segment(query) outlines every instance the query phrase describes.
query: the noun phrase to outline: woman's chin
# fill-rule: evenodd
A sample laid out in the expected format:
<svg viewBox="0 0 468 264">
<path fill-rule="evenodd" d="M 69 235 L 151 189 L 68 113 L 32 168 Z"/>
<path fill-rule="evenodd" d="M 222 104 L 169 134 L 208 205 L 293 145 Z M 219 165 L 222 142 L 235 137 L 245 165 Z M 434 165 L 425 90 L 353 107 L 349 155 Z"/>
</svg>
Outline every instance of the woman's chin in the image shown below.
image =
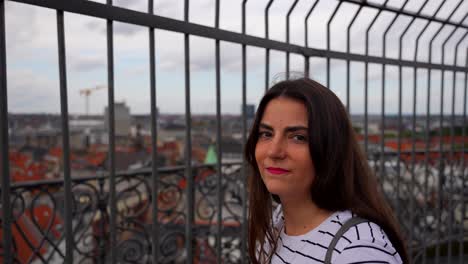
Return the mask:
<svg viewBox="0 0 468 264">
<path fill-rule="evenodd" d="M 308 199 L 307 192 L 308 191 L 301 190 L 297 188 L 287 188 L 286 189 L 284 185 L 279 186 L 277 185 L 271 185 L 267 186 L 268 191 L 273 195 L 277 195 L 281 200 L 295 200 Z"/>
<path fill-rule="evenodd" d="M 268 191 L 272 194 L 279 196 L 287 195 L 288 191 L 284 186 L 280 186 L 270 185 L 268 186 L 267 187 Z"/>
</svg>

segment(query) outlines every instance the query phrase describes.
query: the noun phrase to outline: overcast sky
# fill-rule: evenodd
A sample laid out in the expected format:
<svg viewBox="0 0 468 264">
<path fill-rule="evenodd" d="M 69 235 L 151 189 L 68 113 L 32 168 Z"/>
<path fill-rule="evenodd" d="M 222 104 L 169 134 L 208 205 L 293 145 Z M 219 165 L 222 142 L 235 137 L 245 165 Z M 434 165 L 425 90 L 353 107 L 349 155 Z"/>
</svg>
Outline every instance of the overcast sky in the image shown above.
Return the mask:
<svg viewBox="0 0 468 264">
<path fill-rule="evenodd" d="M 8 103 L 9 113 L 60 113 L 56 14 L 54 10 L 6 1 L 6 24 Z M 69 105 L 69 113 L 85 113 L 85 100 L 78 90 L 107 84 L 106 20 L 69 13 L 65 13 L 65 27 Z M 115 101 L 126 101 L 133 114 L 150 113 L 148 28 L 115 22 L 114 29 Z M 157 103 L 161 113 L 181 113 L 185 112 L 183 34 L 156 30 L 156 59 Z M 214 40 L 191 36 L 190 42 L 192 113 L 216 113 Z M 222 113 L 240 113 L 241 97 L 241 45 L 221 42 L 221 61 Z M 256 105 L 264 90 L 265 53 L 262 48 L 249 47 L 247 57 L 247 101 Z M 328 19 L 339 2 L 334 0 L 320 0 L 309 21 L 309 45 L 315 48 L 326 49 L 326 27 Z M 356 5 L 343 3 L 331 25 L 331 37 L 330 46 L 332 50 L 346 51 L 346 28 L 358 9 Z M 433 46 L 432 62 L 441 63 L 441 44 L 453 29 L 455 33 L 446 45 L 445 64 L 454 64 L 455 45 L 467 31 L 447 25 L 441 31 Z M 361 54 L 365 52 L 365 34 L 367 27 L 377 13 L 376 9 L 364 8 L 351 29 L 351 52 Z M 285 16 L 294 0 L 276 0 L 270 10 L 270 38 L 285 42 Z M 221 0 L 220 28 L 236 32 L 241 32 L 241 10 L 242 0 Z M 247 34 L 264 38 L 264 8 L 269 0 L 250 0 L 247 5 Z M 364 63 L 351 63 L 351 109 L 353 113 L 362 113 L 364 109 L 363 97 Z M 291 16 L 291 43 L 304 45 L 304 18 L 315 0 L 300 0 Z M 190 0 L 190 22 L 210 26 L 214 25 L 215 0 Z M 369 113 L 381 113 L 381 66 L 371 64 L 369 72 Z M 383 31 L 396 15 L 388 12 L 383 12 L 370 31 L 369 54 L 382 56 L 382 39 Z M 386 88 L 386 113 L 396 113 L 398 108 L 398 67 L 388 66 Z M 344 61 L 332 60 L 331 80 L 330 87 L 346 103 L 346 65 Z M 412 18 L 400 15 L 387 35 L 386 57 L 398 58 L 398 38 Z M 183 0 L 155 0 L 155 14 L 179 20 L 183 19 Z M 425 24 L 424 20 L 417 19 L 404 38 L 403 59 L 413 60 L 415 39 Z M 404 68 L 403 73 L 403 111 L 409 114 L 412 110 L 413 70 Z M 417 113 L 426 112 L 427 70 L 419 70 Z M 270 80 L 285 73 L 285 56 L 283 52 L 271 51 Z M 432 78 L 431 102 L 433 114 L 440 111 L 440 91 L 441 71 L 433 71 Z M 103 89 L 93 93 L 90 97 L 90 112 L 101 114 L 107 103 L 107 90 Z M 428 40 L 441 26 L 437 23 L 431 23 L 422 37 L 418 60 L 428 61 Z M 311 62 L 311 76 L 324 84 L 327 80 L 325 59 L 313 58 Z M 143 12 L 147 10 L 147 0 L 114 0 L 115 5 Z M 447 114 L 451 112 L 452 85 L 452 73 L 445 73 L 444 109 Z M 456 111 L 461 114 L 463 101 L 463 74 L 456 74 Z M 468 1 L 463 1 L 450 20 L 457 23 L 468 13 Z M 445 19 L 460 0 L 447 0 L 437 17 Z M 296 55 L 291 55 L 291 71 L 303 72 L 303 57 Z M 421 13 L 431 15 L 442 0 L 430 0 Z M 404 10 L 418 11 L 423 0 L 410 0 Z M 459 66 L 465 63 L 468 37 L 462 43 L 463 50 L 457 58 Z M 389 0 L 387 5 L 399 8 L 403 5 L 404 0 Z M 382 3 L 385 0 L 375 0 L 369 2 Z M 468 25 L 468 18 L 463 23 Z"/>
</svg>

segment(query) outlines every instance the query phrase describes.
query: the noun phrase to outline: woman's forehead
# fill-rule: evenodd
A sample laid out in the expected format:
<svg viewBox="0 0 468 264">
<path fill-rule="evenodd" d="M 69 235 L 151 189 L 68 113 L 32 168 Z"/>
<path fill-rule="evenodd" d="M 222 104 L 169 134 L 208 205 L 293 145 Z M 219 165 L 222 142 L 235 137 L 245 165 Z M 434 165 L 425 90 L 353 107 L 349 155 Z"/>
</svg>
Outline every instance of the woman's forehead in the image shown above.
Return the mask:
<svg viewBox="0 0 468 264">
<path fill-rule="evenodd" d="M 292 99 L 284 97 L 280 97 L 271 100 L 266 106 L 260 123 L 265 123 L 271 125 L 283 125 L 287 126 L 294 125 L 299 125 L 306 126 L 308 122 L 308 118 L 307 109 L 303 103 L 297 100 Z"/>
</svg>

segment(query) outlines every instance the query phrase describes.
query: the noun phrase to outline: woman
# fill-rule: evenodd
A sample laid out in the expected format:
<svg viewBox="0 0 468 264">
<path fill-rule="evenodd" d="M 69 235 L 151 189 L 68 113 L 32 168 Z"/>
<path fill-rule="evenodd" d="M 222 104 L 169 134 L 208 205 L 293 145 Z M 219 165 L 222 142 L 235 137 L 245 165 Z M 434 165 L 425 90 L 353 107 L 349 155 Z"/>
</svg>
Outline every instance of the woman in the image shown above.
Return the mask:
<svg viewBox="0 0 468 264">
<path fill-rule="evenodd" d="M 367 220 L 350 228 L 341 236 L 337 236 L 337 244 L 332 249 L 331 263 L 408 263 L 408 256 L 395 218 L 390 207 L 380 192 L 376 181 L 358 144 L 345 108 L 333 92 L 313 80 L 303 78 L 302 79 L 282 81 L 273 86 L 264 96 L 259 105 L 254 123 L 246 145 L 245 156 L 253 172 L 249 180 L 249 254 L 253 263 L 324 263 L 326 253 L 333 238 L 342 225 L 355 215 Z M 280 205 L 272 213 L 272 197 Z"/>
</svg>

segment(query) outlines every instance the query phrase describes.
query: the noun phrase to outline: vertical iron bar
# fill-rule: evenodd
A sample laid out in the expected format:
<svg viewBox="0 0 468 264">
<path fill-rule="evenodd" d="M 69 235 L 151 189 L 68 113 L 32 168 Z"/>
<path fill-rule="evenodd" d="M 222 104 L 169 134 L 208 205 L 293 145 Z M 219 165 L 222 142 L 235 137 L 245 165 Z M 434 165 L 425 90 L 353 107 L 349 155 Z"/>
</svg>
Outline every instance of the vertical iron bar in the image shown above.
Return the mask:
<svg viewBox="0 0 468 264">
<path fill-rule="evenodd" d="M 186 228 L 186 249 L 187 263 L 189 264 L 193 263 L 193 227 L 192 227 L 194 216 L 194 186 L 191 163 L 192 155 L 191 126 L 190 81 L 190 43 L 189 34 L 185 32 L 184 37 L 185 71 L 185 105 L 186 109 L 185 113 L 186 123 L 186 133 L 185 156 L 185 174 L 187 182 L 187 205 Z M 184 0 L 184 21 L 189 23 L 189 0 Z"/>
<path fill-rule="evenodd" d="M 456 73 L 454 70 L 452 73 L 452 99 L 451 127 L 450 131 L 451 143 L 449 158 L 450 159 L 449 163 L 450 169 L 449 182 L 449 186 L 450 193 L 454 194 L 453 189 L 453 163 L 455 162 L 454 149 L 454 134 L 455 112 L 455 96 L 456 92 L 455 85 L 456 80 L 455 79 Z M 452 227 L 453 223 L 453 210 L 452 212 L 453 204 L 453 199 L 452 195 L 449 195 L 448 207 L 449 217 L 449 226 L 448 235 L 450 239 L 448 251 L 448 263 L 451 263 L 452 251 L 452 241 L 451 243 L 453 231 Z"/>
<path fill-rule="evenodd" d="M 440 253 L 441 231 L 440 228 L 441 221 L 442 205 L 443 190 L 442 190 L 444 179 L 443 173 L 444 163 L 444 155 L 442 146 L 443 130 L 443 109 L 444 85 L 444 81 L 445 71 L 441 69 L 440 105 L 439 126 L 440 124 L 439 145 L 439 166 L 438 183 L 438 187 L 437 194 L 438 200 L 435 213 L 437 221 L 436 237 L 435 254 L 435 259 L 436 263 L 439 263 Z M 432 63 L 432 46 L 433 42 L 442 30 L 445 27 L 441 26 L 433 36 L 429 44 L 429 63 Z M 444 57 L 444 52 L 442 48 L 442 57 Z"/>
<path fill-rule="evenodd" d="M 116 200 L 116 196 L 115 153 L 115 122 L 114 99 L 114 72 L 113 37 L 113 20 L 107 20 L 107 38 L 108 82 L 108 104 L 109 150 L 109 167 L 110 171 L 109 188 L 109 197 L 110 215 L 109 219 L 110 229 L 109 228 L 110 236 L 110 261 L 113 263 L 117 263 L 116 221 L 117 215 Z M 112 0 L 107 0 L 107 5 L 112 6 Z"/>
<path fill-rule="evenodd" d="M 220 42 L 218 38 L 215 41 L 216 85 L 216 126 L 217 124 L 216 133 L 216 138 L 217 142 L 216 146 L 217 158 L 216 162 L 217 178 L 217 196 L 218 200 L 217 207 L 218 212 L 217 217 L 217 224 L 216 247 L 217 263 L 222 263 L 222 250 L 221 246 L 222 225 L 221 227 L 222 219 L 222 210 L 224 195 L 223 197 L 222 178 L 222 170 L 221 166 L 222 158 L 221 133 L 221 106 L 220 69 Z M 215 28 L 219 28 L 219 16 L 220 0 L 216 0 L 215 15 Z"/>
<path fill-rule="evenodd" d="M 396 192 L 395 209 L 397 216 L 400 216 L 400 205 L 399 198 L 400 194 L 401 170 L 401 145 L 402 141 L 401 137 L 402 129 L 402 68 L 401 64 L 399 65 L 398 66 L 398 102 L 398 118 L 397 125 L 398 123 L 397 138 L 397 165 L 396 170 L 397 168 L 396 183 Z M 400 51 L 400 61 L 401 59 L 401 49 Z"/>
<path fill-rule="evenodd" d="M 444 130 L 443 125 L 444 113 L 444 102 L 445 74 L 445 70 L 441 70 L 441 79 L 440 110 L 439 123 L 440 127 L 439 142 L 439 163 L 438 192 L 437 196 L 438 198 L 438 202 L 436 207 L 437 223 L 437 228 L 436 235 L 437 239 L 436 243 L 435 258 L 436 263 L 439 263 L 440 255 L 440 244 L 442 240 L 441 235 L 442 216 L 443 210 L 444 197 L 444 193 L 443 186 L 445 182 L 445 154 L 443 148 L 443 144 Z M 441 48 L 442 49 L 441 64 L 444 64 L 445 58 L 445 47 L 449 40 L 453 35 L 456 29 L 456 26 L 446 38 Z M 434 40 L 442 30 L 445 26 L 441 26 L 433 37 L 430 42 L 429 49 L 429 62 L 431 63 L 432 44 Z M 448 17 L 451 18 L 461 4 L 463 0 L 460 0 Z M 448 241 L 448 252 L 450 256 L 451 250 L 451 243 L 452 242 Z M 449 225 L 449 229 L 451 229 L 450 224 Z"/>
<path fill-rule="evenodd" d="M 0 178 L 0 184 L 2 196 L 2 225 L 3 235 L 2 239 L 3 249 L 3 259 L 6 264 L 13 263 L 12 248 L 12 232 L 11 230 L 12 216 L 10 200 L 10 184 L 9 161 L 9 145 L 8 122 L 8 115 L 7 80 L 6 48 L 5 39 L 5 0 L 0 0 L 0 103 L 0 145 L 1 151 L 0 166 L 0 170 L 2 174 Z"/>
<path fill-rule="evenodd" d="M 304 33 L 305 47 L 309 47 L 308 42 L 308 20 L 311 14 L 315 8 L 319 0 L 316 0 L 312 6 L 309 10 L 304 20 L 304 25 L 305 31 Z M 304 56 L 305 61 L 304 62 L 305 76 L 309 78 L 310 78 L 310 57 Z"/>
<path fill-rule="evenodd" d="M 243 218 L 241 234 L 241 257 L 244 264 L 248 263 L 247 253 L 247 196 L 247 165 L 244 154 L 242 157 L 242 163 L 241 176 L 243 181 L 242 206 L 243 214 Z M 245 146 L 247 139 L 247 133 L 246 102 L 246 88 L 247 84 L 246 77 L 246 46 L 244 43 L 242 46 L 242 145 Z M 243 0 L 242 9 L 242 33 L 245 34 L 246 28 L 246 4 L 248 0 Z"/>
<path fill-rule="evenodd" d="M 304 20 L 305 32 L 305 47 L 309 47 L 308 40 L 308 20 L 311 15 L 311 14 L 317 5 L 320 0 L 316 0 L 309 10 Z"/>
<path fill-rule="evenodd" d="M 398 89 L 399 93 L 398 106 L 398 122 L 397 145 L 397 168 L 396 189 L 396 193 L 395 210 L 397 215 L 400 216 L 400 205 L 399 201 L 401 174 L 400 170 L 401 162 L 401 143 L 402 111 L 402 65 L 398 65 L 399 75 Z M 392 27 L 394 23 L 399 16 L 399 14 L 394 17 L 388 29 Z M 400 45 L 399 48 L 399 61 L 403 60 L 402 59 L 402 50 Z M 400 10 L 404 10 L 409 1 L 406 0 Z M 388 30 L 385 33 L 385 41 L 387 36 Z M 384 66 L 385 68 L 385 63 Z"/>
<path fill-rule="evenodd" d="M 364 107 L 365 108 L 364 113 L 364 148 L 366 155 L 367 158 L 368 156 L 368 103 L 368 88 L 369 84 L 368 75 L 368 63 L 366 60 L 365 65 L 365 76 Z M 365 47 L 365 55 L 369 57 L 369 33 L 371 29 L 380 15 L 382 11 L 381 9 L 380 9 L 366 30 Z M 382 6 L 386 6 L 389 0 L 386 0 Z"/>
<path fill-rule="evenodd" d="M 454 138 L 455 108 L 456 83 L 456 72 L 453 70 L 452 87 L 453 91 L 452 96 L 452 112 L 451 123 L 452 121 L 451 128 L 451 137 L 450 160 L 451 158 L 450 167 L 450 193 L 453 193 L 453 185 L 454 171 L 453 164 L 456 160 L 454 152 Z M 452 209 L 453 207 L 453 196 L 449 196 L 449 222 L 450 220 L 449 229 L 449 237 L 452 237 L 453 229 L 453 224 L 454 218 Z M 456 60 L 458 53 L 459 44 L 467 37 L 468 30 L 457 43 L 454 55 L 453 65 L 456 65 Z M 449 257 L 448 261 L 451 262 L 452 252 L 452 243 L 449 243 L 449 254 L 448 252 Z M 460 22 L 461 25 L 468 17 L 468 14 L 466 14 L 464 18 Z M 455 30 L 459 28 L 458 25 L 452 32 L 452 33 L 447 40 L 451 38 Z M 461 2 L 456 7 L 458 8 L 460 6 Z M 444 63 L 442 60 L 442 64 Z"/>
<path fill-rule="evenodd" d="M 385 150 L 384 146 L 385 142 L 385 92 L 386 70 L 386 64 L 382 64 L 381 72 L 382 76 L 381 82 L 382 88 L 381 114 L 381 141 L 380 162 L 380 181 L 381 181 L 383 185 L 387 179 L 386 178 L 385 157 Z M 383 49 L 385 55 L 385 44 L 383 44 Z M 382 42 L 385 43 L 385 41 Z"/>
<path fill-rule="evenodd" d="M 327 23 L 327 51 L 330 51 L 330 26 L 336 14 L 340 7 L 343 2 L 340 1 L 336 7 L 335 5 L 335 8 Z M 326 59 L 327 67 L 327 74 L 326 85 L 328 89 L 331 89 L 330 84 L 330 58 L 328 55 Z"/>
<path fill-rule="evenodd" d="M 368 62 L 365 62 L 365 82 L 364 101 L 365 101 L 364 106 L 364 147 L 366 158 L 368 158 L 368 125 L 367 127 L 368 121 L 368 102 L 367 104 L 368 98 Z M 367 47 L 367 42 L 366 44 L 366 49 Z"/>
<path fill-rule="evenodd" d="M 426 238 L 428 237 L 427 230 L 429 225 L 427 213 L 428 209 L 428 201 L 429 197 L 428 189 L 429 173 L 429 169 L 428 165 L 430 157 L 430 102 L 431 80 L 431 69 L 427 69 L 427 89 L 428 89 L 427 93 L 426 118 L 426 131 L 425 136 L 426 144 L 425 149 L 426 153 L 425 158 L 425 187 L 424 204 L 423 215 L 425 219 L 424 232 L 423 247 L 424 252 L 423 257 L 423 264 L 427 263 L 426 262 L 427 254 L 427 243 Z"/>
<path fill-rule="evenodd" d="M 69 136 L 68 113 L 67 79 L 66 70 L 66 49 L 65 44 L 64 21 L 64 12 L 61 10 L 57 10 L 57 22 L 58 44 L 59 73 L 60 83 L 60 93 L 61 115 L 62 138 L 63 154 L 63 161 L 64 169 L 63 173 L 64 177 L 64 193 L 65 199 L 64 203 L 65 221 L 64 225 L 65 233 L 66 252 L 64 262 L 67 263 L 73 263 L 73 251 L 74 243 L 72 221 L 73 220 L 72 187 L 70 167 L 70 151 Z"/>
<path fill-rule="evenodd" d="M 287 14 L 286 21 L 286 43 L 289 44 L 290 42 L 290 16 L 292 12 L 297 4 L 299 0 L 295 0 L 291 7 L 290 8 Z M 286 52 L 286 78 L 289 79 L 290 75 L 290 53 L 288 52 Z"/>
<path fill-rule="evenodd" d="M 428 194 L 428 184 L 429 170 L 428 166 L 429 158 L 429 129 L 430 131 L 429 124 L 430 114 L 429 110 L 430 98 L 430 68 L 427 71 L 428 76 L 427 77 L 427 87 L 428 93 L 427 91 L 426 114 L 425 144 L 425 152 L 424 169 L 425 173 L 424 190 L 424 205 L 423 209 L 424 225 L 424 230 L 426 230 L 428 225 L 427 218 L 427 201 L 426 201 Z M 430 23 L 429 21 L 420 33 L 416 39 L 414 57 L 414 61 L 417 61 L 417 58 L 419 46 L 419 41 L 421 37 L 428 27 Z M 426 262 L 426 255 L 427 248 L 426 233 L 427 232 L 423 231 L 423 237 L 422 241 L 423 255 L 422 263 L 425 264 Z"/>
<path fill-rule="evenodd" d="M 465 221 L 461 220 L 460 224 L 459 241 L 459 254 L 458 258 L 460 264 L 462 263 L 463 249 L 463 238 L 464 222 Z M 454 56 L 453 65 L 457 65 L 459 50 L 460 45 L 468 35 L 468 30 L 465 33 L 457 43 L 455 47 L 455 52 Z M 463 177 L 464 163 L 463 161 L 464 157 L 464 140 L 465 138 L 462 132 L 462 147 L 460 151 L 461 155 L 461 161 L 460 159 L 461 164 L 462 176 L 461 180 L 464 181 Z M 459 202 L 461 202 L 463 208 L 464 204 L 464 188 L 462 188 L 461 198 L 459 198 Z M 456 72 L 454 72 L 453 81 L 453 93 L 455 94 L 456 84 L 455 86 L 456 80 Z M 451 184 L 453 180 L 453 169 L 452 167 L 450 176 L 451 178 Z M 454 152 L 454 146 L 452 141 L 451 151 Z M 455 121 L 455 117 L 453 116 L 452 126 Z M 463 121 L 462 126 L 463 131 L 465 124 Z M 452 115 L 454 115 L 454 107 L 452 110 Z M 462 215 L 462 219 L 463 219 L 464 215 Z M 460 22 L 463 22 L 464 18 L 463 20 Z M 454 105 L 454 101 L 452 104 Z M 463 209 L 462 212 L 463 214 Z"/>
<path fill-rule="evenodd" d="M 409 222 L 413 224 L 414 214 L 414 200 L 416 196 L 414 192 L 415 188 L 415 169 L 416 163 L 415 150 L 416 134 L 415 136 L 416 124 L 416 116 L 417 80 L 417 67 L 413 67 L 413 106 L 412 129 L 412 133 L 411 162 L 411 184 L 410 209 L 410 218 Z M 399 49 L 401 53 L 403 49 L 403 40 L 410 27 L 412 26 L 415 20 L 415 17 L 413 17 L 401 34 L 399 40 Z M 412 247 L 414 231 L 412 227 L 409 230 L 409 254 L 411 258 L 413 255 L 413 247 Z M 428 0 L 426 0 L 416 13 L 419 15 L 428 2 Z M 400 52 L 400 60 L 402 56 Z M 417 51 L 415 49 L 415 54 Z"/>
<path fill-rule="evenodd" d="M 436 232 L 435 256 L 436 263 L 438 263 L 439 259 L 440 249 L 438 244 L 440 241 L 440 229 L 438 226 Z M 429 45 L 429 63 L 432 63 L 432 45 L 435 38 L 436 38 L 443 28 L 443 26 L 441 26 L 431 39 Z M 442 133 L 442 123 L 443 101 L 443 84 L 441 84 L 440 104 L 441 108 L 441 113 L 439 117 L 440 121 L 440 127 Z M 441 171 L 439 166 L 438 185 L 437 196 L 440 197 L 441 193 Z M 435 214 L 436 214 L 437 223 L 440 224 L 440 220 L 437 213 L 441 213 L 437 209 L 438 207 L 439 209 L 439 204 L 437 203 L 436 210 Z M 439 161 L 442 162 L 442 143 L 440 143 L 439 148 L 439 153 L 440 157 Z M 443 71 L 441 71 L 441 81 L 443 82 L 444 76 Z M 440 142 L 441 142 L 442 135 L 440 135 Z M 429 76 L 429 80 L 431 80 L 431 76 Z M 443 164 L 439 164 L 440 167 Z"/>
<path fill-rule="evenodd" d="M 385 160 L 385 100 L 386 78 L 386 66 L 385 62 L 382 66 L 382 97 L 381 106 L 381 132 L 380 168 L 380 176 L 383 183 L 388 179 L 386 179 Z M 400 15 L 395 15 L 392 20 L 390 24 L 386 28 L 382 37 L 382 47 L 383 57 L 386 58 L 386 41 L 387 35 L 390 30 L 399 16 Z M 398 216 L 398 196 L 399 191 L 398 189 L 399 167 L 399 163 L 397 163 L 397 181 L 397 185 L 395 193 L 396 215 Z M 401 107 L 401 65 L 399 68 L 399 110 Z M 409 0 L 406 0 L 400 9 L 402 11 L 407 4 Z M 400 158 L 399 146 L 398 149 L 397 162 L 398 162 Z M 400 57 L 399 59 L 401 60 L 401 47 L 399 47 Z M 399 123 L 401 118 L 401 111 L 399 111 Z M 401 143 L 398 139 L 398 145 Z"/>
<path fill-rule="evenodd" d="M 268 48 L 266 48 L 265 63 L 265 93 L 269 88 L 269 75 L 270 53 L 270 49 Z M 269 39 L 269 10 L 274 0 L 269 0 L 264 12 L 265 14 L 265 38 L 268 39 Z"/>
<path fill-rule="evenodd" d="M 465 147 L 466 129 L 467 120 L 466 116 L 467 102 L 468 75 L 468 74 L 465 70 L 464 77 L 464 84 L 463 107 L 463 119 L 462 136 L 463 140 L 462 151 L 462 163 L 461 161 L 462 167 L 462 198 L 461 196 L 462 202 L 462 231 L 460 235 L 461 238 L 460 243 L 460 263 L 464 263 L 464 237 L 465 233 L 464 222 L 466 214 L 465 192 L 466 188 L 465 173 L 465 156 L 467 151 Z M 468 55 L 465 59 L 465 67 L 468 67 Z M 467 47 L 465 54 L 468 54 L 468 49 Z"/>
<path fill-rule="evenodd" d="M 429 169 L 428 165 L 430 152 L 429 153 L 430 141 L 430 94 L 431 84 L 430 79 L 431 71 L 430 67 L 427 71 L 427 90 L 426 115 L 425 143 L 424 177 L 425 177 L 424 186 L 424 205 L 423 209 L 424 223 L 424 230 L 426 230 L 428 226 L 427 210 L 428 204 L 427 205 L 428 191 L 428 185 Z M 429 20 L 424 27 L 418 35 L 416 39 L 415 45 L 414 60 L 416 63 L 418 53 L 419 45 L 419 41 L 421 37 L 425 32 L 430 24 Z M 427 256 L 427 235 L 425 231 L 423 232 L 422 247 L 423 252 L 422 259 L 422 263 L 425 264 Z M 444 4 L 443 0 L 439 5 L 433 16 L 436 16 L 441 9 Z"/>
<path fill-rule="evenodd" d="M 351 107 L 350 106 L 350 58 L 346 60 L 347 65 L 346 70 L 347 68 L 346 81 L 346 93 L 347 101 L 346 106 L 348 114 L 350 114 Z M 348 25 L 347 30 L 347 40 L 346 53 L 350 55 L 350 32 L 351 28 L 359 15 L 362 9 L 362 5 L 360 5 L 358 10 L 355 15 L 351 21 Z"/>
<path fill-rule="evenodd" d="M 268 91 L 269 87 L 269 64 L 270 58 L 269 60 L 270 51 L 267 47 L 265 57 L 265 92 Z"/>
<path fill-rule="evenodd" d="M 450 172 L 449 173 L 449 187 L 450 193 L 452 193 L 453 183 L 452 185 L 453 175 L 453 168 L 452 164 L 453 160 L 453 143 L 454 145 L 453 138 L 453 124 L 452 122 L 450 131 L 451 135 L 451 146 L 448 159 Z M 451 209 L 452 203 L 452 196 L 448 196 L 449 202 L 448 214 L 449 212 L 448 237 L 451 239 L 452 234 L 453 214 Z M 445 64 L 445 49 L 446 45 L 450 39 L 454 36 L 454 32 L 459 28 L 455 26 L 450 33 L 446 38 L 442 46 L 442 53 L 441 64 Z M 453 86 L 452 95 L 452 112 L 451 121 L 454 122 L 454 113 L 455 97 L 454 99 L 455 91 L 455 72 L 453 72 L 453 79 L 452 88 Z M 448 246 L 448 263 L 451 263 L 452 244 L 450 239 Z M 443 77 L 442 78 L 442 86 L 444 86 L 444 78 L 445 72 L 443 69 L 442 73 Z M 440 214 L 442 214 L 443 206 L 443 200 L 441 200 L 441 210 Z M 454 11 L 459 7 L 462 2 L 460 0 Z M 442 115 L 441 116 L 441 120 L 443 120 L 443 108 L 441 111 Z M 462 21 L 462 22 L 468 17 L 468 13 Z M 443 129 L 441 127 L 441 133 L 443 134 Z M 440 140 L 442 143 L 443 135 Z M 444 183 L 445 181 L 445 174 L 444 177 Z M 454 58 L 457 56 L 454 54 Z M 440 196 L 442 198 L 442 192 Z M 441 223 L 441 219 L 440 219 L 439 223 Z M 442 217 L 439 215 L 440 218 Z M 442 154 L 442 148 L 441 151 Z"/>
<path fill-rule="evenodd" d="M 417 195 L 414 191 L 415 189 L 415 168 L 416 164 L 415 151 L 416 136 L 415 132 L 416 128 L 416 120 L 417 116 L 416 112 L 417 107 L 416 106 L 417 102 L 416 97 L 417 99 L 417 70 L 416 66 L 413 70 L 413 105 L 412 128 L 412 136 L 411 159 L 411 183 L 410 208 L 410 217 L 409 222 L 413 224 L 414 214 L 414 199 L 416 199 Z M 410 261 L 412 261 L 413 251 L 413 228 L 410 228 L 409 233 L 409 237 L 408 242 Z"/>
<path fill-rule="evenodd" d="M 157 121 L 159 118 L 157 108 L 156 80 L 155 49 L 155 30 L 151 27 L 149 30 L 149 37 L 150 83 L 151 111 L 151 137 L 152 173 L 151 177 L 152 187 L 152 191 L 151 195 L 152 199 L 152 232 L 151 236 L 152 242 L 152 263 L 158 263 L 159 241 L 159 234 L 158 215 L 159 211 L 158 204 L 158 198 L 159 180 L 157 158 L 158 155 L 157 148 L 158 133 L 157 128 Z M 150 14 L 154 14 L 154 0 L 148 0 L 148 11 Z"/>
<path fill-rule="evenodd" d="M 442 193 L 442 168 L 443 160 L 442 139 L 442 135 L 440 133 L 439 144 L 439 153 L 440 157 L 439 160 L 440 162 L 439 167 L 438 184 L 437 197 L 439 197 L 436 208 L 436 213 L 435 211 L 437 222 L 436 239 L 435 250 L 435 260 L 437 264 L 439 261 L 440 253 L 440 249 L 439 245 L 440 241 L 440 213 L 441 209 L 440 204 Z M 440 114 L 439 118 L 440 126 L 440 131 L 442 134 L 443 117 L 443 95 L 444 91 L 443 87 L 444 77 L 444 71 L 441 71 L 441 83 L 440 106 Z M 432 63 L 432 46 L 435 39 L 439 34 L 443 28 L 443 26 L 440 26 L 436 33 L 432 37 L 429 43 L 429 63 Z M 431 76 L 429 76 L 429 80 L 431 80 Z"/>
</svg>

